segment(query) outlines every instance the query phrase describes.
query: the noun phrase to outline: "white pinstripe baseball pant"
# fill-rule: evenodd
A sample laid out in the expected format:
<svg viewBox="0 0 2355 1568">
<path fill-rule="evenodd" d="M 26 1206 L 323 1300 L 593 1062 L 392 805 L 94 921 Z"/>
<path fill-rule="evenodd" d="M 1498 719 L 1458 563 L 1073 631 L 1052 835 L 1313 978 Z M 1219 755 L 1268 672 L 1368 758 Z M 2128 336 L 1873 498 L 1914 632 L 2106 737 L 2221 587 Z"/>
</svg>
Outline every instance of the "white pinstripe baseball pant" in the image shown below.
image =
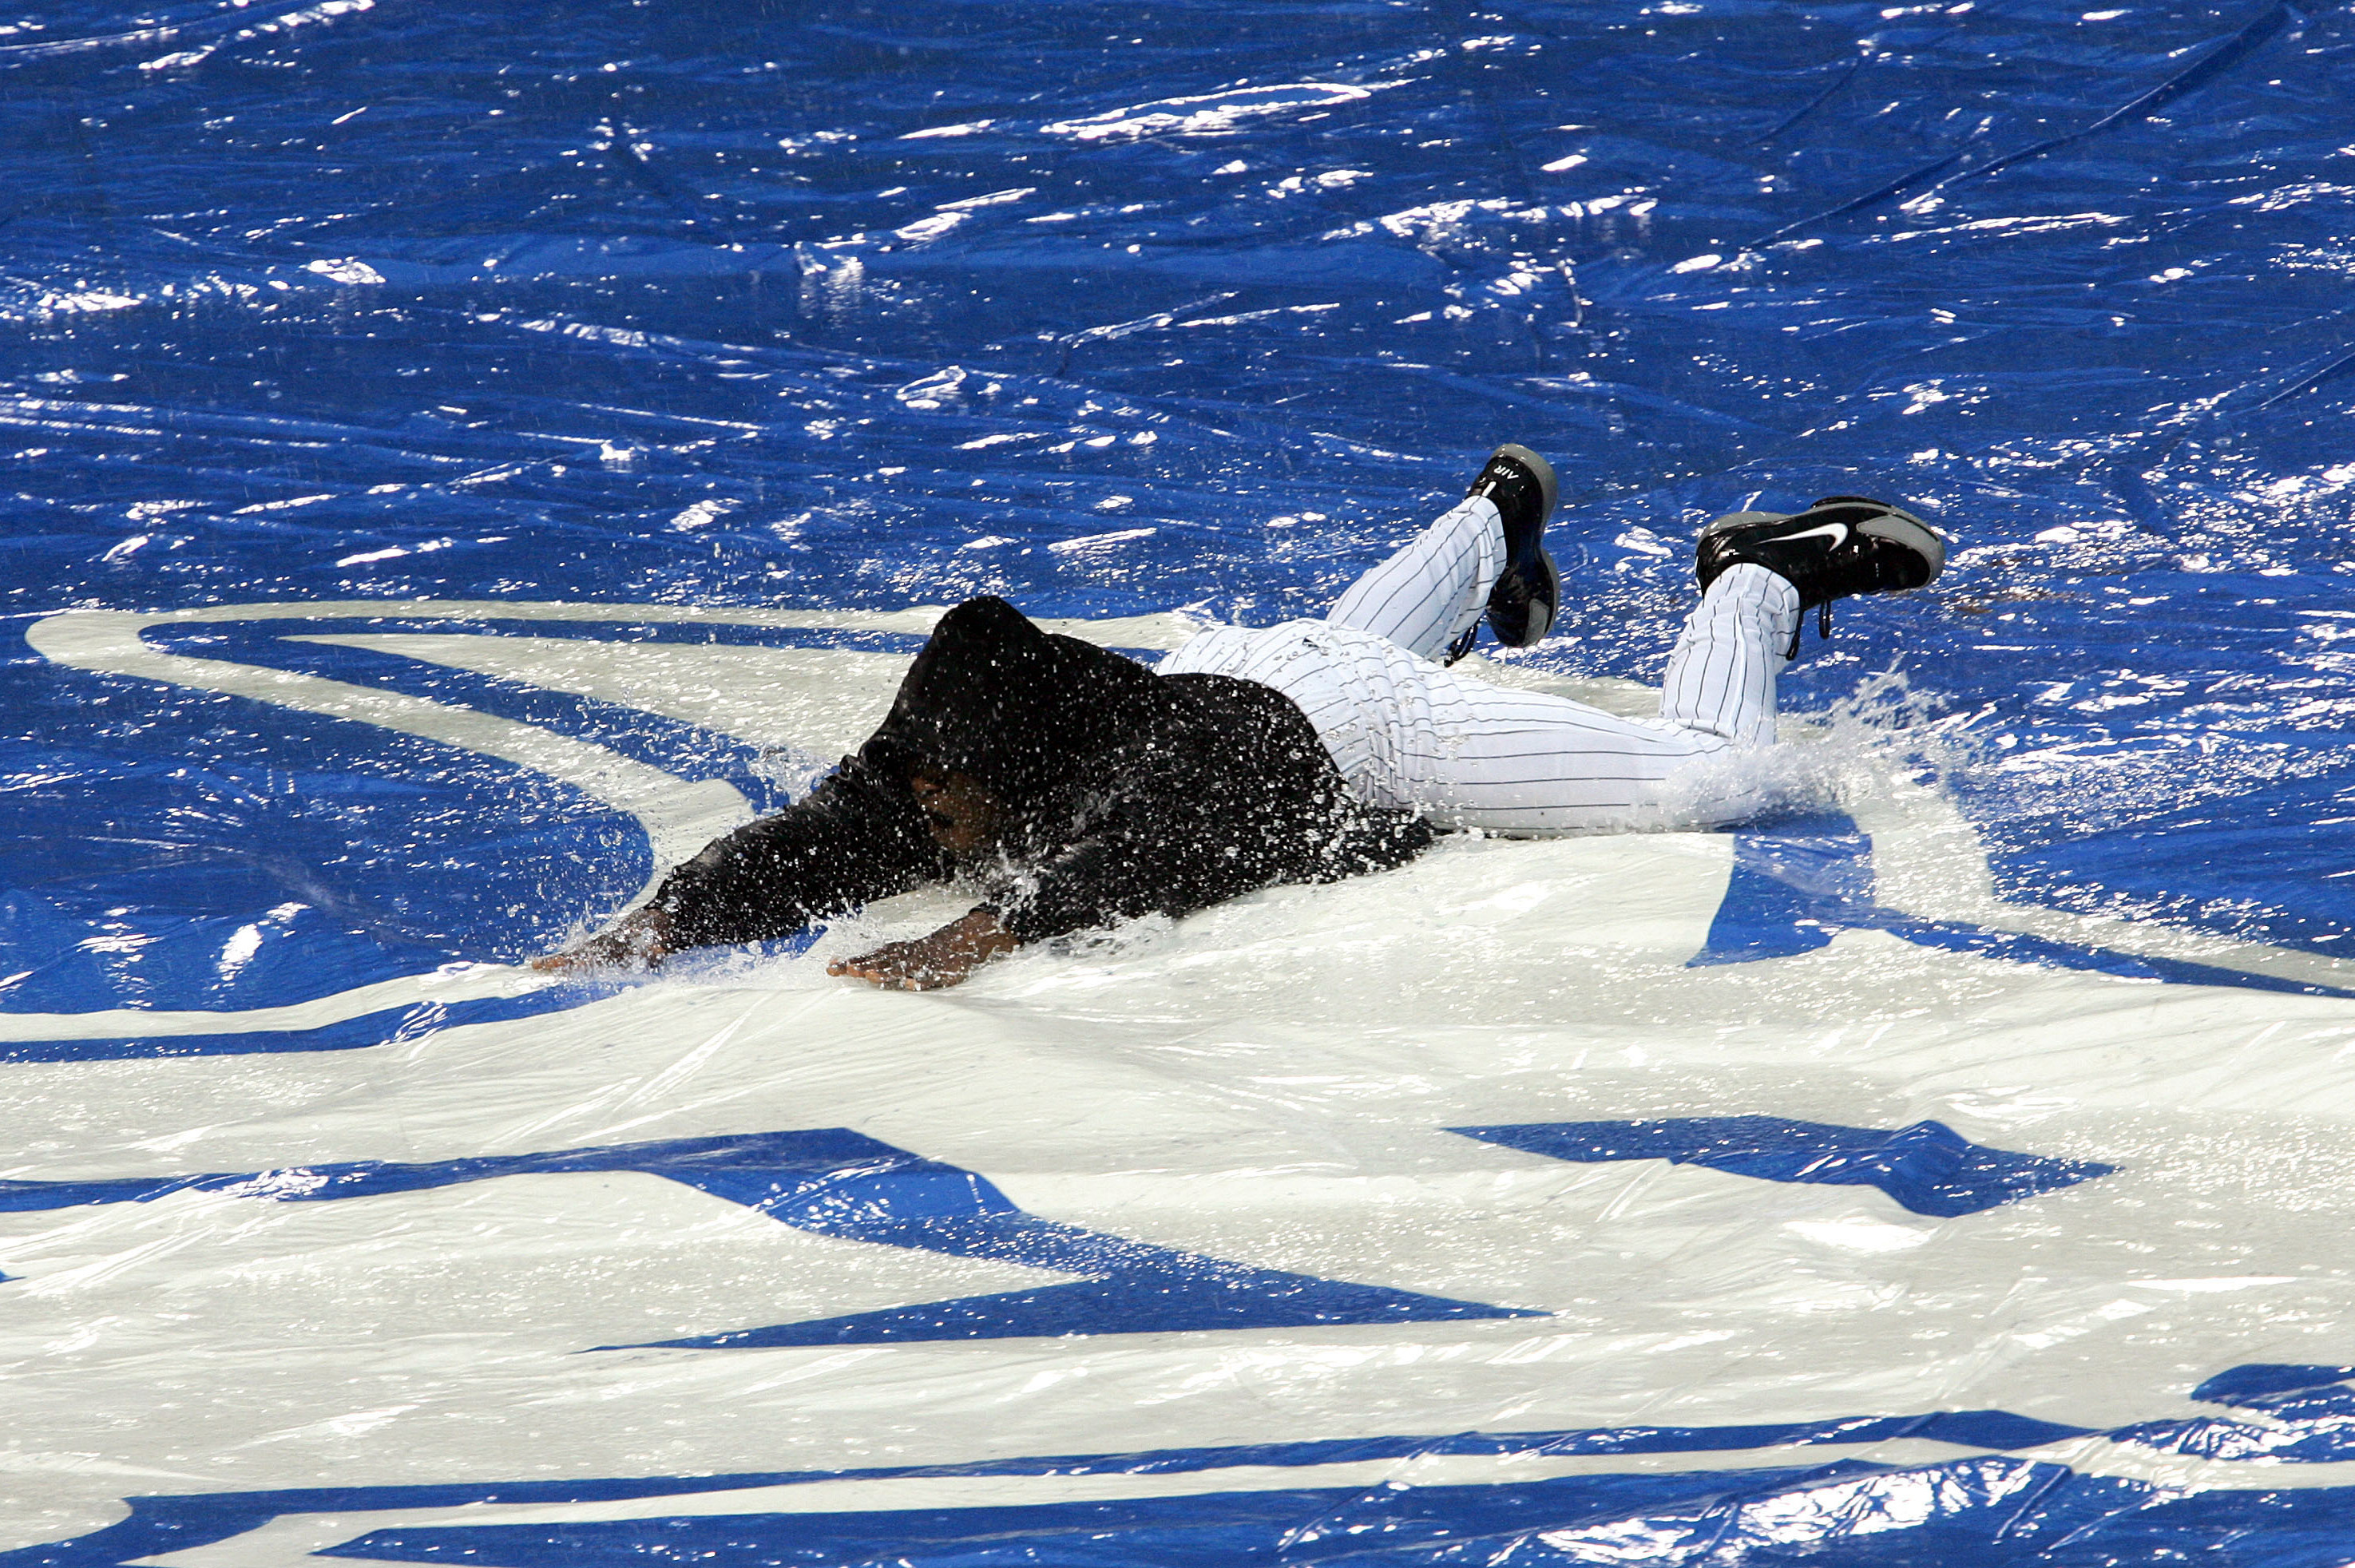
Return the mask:
<svg viewBox="0 0 2355 1568">
<path fill-rule="evenodd" d="M 1782 577 L 1746 563 L 1724 571 L 1690 615 L 1670 659 L 1657 720 L 1628 720 L 1559 696 L 1497 686 L 1450 672 L 1433 661 L 1480 618 L 1505 556 L 1502 524 L 1491 501 L 1469 498 L 1348 589 L 1323 621 L 1295 620 L 1263 630 L 1209 628 L 1161 663 L 1161 673 L 1213 673 L 1255 681 L 1282 692 L 1304 710 L 1351 787 L 1370 805 L 1416 810 L 1439 825 L 1529 836 L 1622 828 L 1647 820 L 1674 797 L 1677 819 L 1704 823 L 1733 821 L 1755 808 L 1734 785 L 1685 768 L 1697 759 L 1774 741 L 1775 682 L 1800 615 L 1796 590 Z"/>
</svg>

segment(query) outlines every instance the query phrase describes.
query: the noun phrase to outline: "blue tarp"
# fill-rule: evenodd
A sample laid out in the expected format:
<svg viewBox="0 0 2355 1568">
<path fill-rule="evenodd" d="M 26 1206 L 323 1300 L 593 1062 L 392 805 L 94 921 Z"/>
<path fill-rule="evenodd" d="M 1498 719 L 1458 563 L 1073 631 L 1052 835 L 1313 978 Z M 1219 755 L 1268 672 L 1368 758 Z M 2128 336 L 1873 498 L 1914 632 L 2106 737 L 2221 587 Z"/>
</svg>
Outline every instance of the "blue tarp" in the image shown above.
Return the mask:
<svg viewBox="0 0 2355 1568">
<path fill-rule="evenodd" d="M 0 1160 L 0 1354 L 20 1382 L 0 1563 L 101 1564 L 181 1550 L 470 1563 L 2339 1563 L 2355 1556 L 2354 1471 L 2267 1489 L 2225 1464 L 2338 1465 L 2355 1328 L 2335 1223 L 2355 845 L 2346 732 L 2355 630 L 2355 19 L 2345 7 L 1679 0 L 1451 8 L 1406 0 L 713 5 L 171 0 L 0 16 L 0 1070 L 12 1152 Z M 937 607 L 984 591 L 1149 652 L 1193 623 L 1311 615 L 1460 491 L 1497 440 L 1540 449 L 1561 471 L 1560 630 L 1506 673 L 1601 693 L 1656 679 L 1690 592 L 1689 536 L 1712 514 L 1851 492 L 1903 498 L 1953 534 L 1953 567 L 1931 590 L 1846 608 L 1783 678 L 1784 708 L 1830 736 L 1822 815 L 1611 849 L 1464 848 L 1397 895 L 1331 889 L 1253 903 L 1248 958 L 1185 969 L 1219 924 L 1061 949 L 957 1002 L 839 998 L 790 944 L 665 982 L 542 985 L 507 967 L 616 911 L 715 825 L 787 801 L 822 770 Z M 497 1286 L 500 1350 L 426 1284 L 339 1340 L 247 1299 L 403 1236 L 403 1277 L 480 1287 L 521 1221 L 466 1206 L 528 1191 L 527 1211 L 589 1250 Z M 1438 1379 L 1154 1425 L 1196 1383 L 1381 1356 L 1494 1359 L 1541 1318 L 1589 1337 L 1467 1415 Z M 1562 1272 L 1492 1278 L 1475 1232 L 1417 1219 L 1430 1259 L 1369 1218 L 1346 1266 L 1308 1237 L 1390 1183 L 1500 1215 L 1554 1192 L 1513 1231 Z M 1678 1347 L 1791 1292 L 1830 1325 L 1636 1372 L 1647 1313 Z M 1577 885 L 1587 911 L 1526 949 L 1460 938 Z M 1045 1135 L 1066 1072 L 1113 1118 L 1084 1158 Z M 1782 1225 L 1853 1263 L 1770 1277 L 1742 1247 Z M 1665 1208 L 1560 1216 L 1638 1166 Z M 829 1355 L 901 1370 L 795 1405 Z M 2135 1249 L 2206 1245 L 2193 1275 L 2132 1275 Z M 615 1263 L 626 1216 L 648 1255 L 716 1237 L 695 1264 Z M 909 1171 L 948 1181 L 970 1209 L 909 1208 Z M 1124 1334 L 1163 1361 L 1066 1367 Z M 873 1212 L 794 1209 L 806 1181 Z M 1099 1376 L 1116 1420 L 1054 1385 Z M 697 1161 L 779 1175 L 712 1186 Z M 883 1259 L 838 1289 L 826 1258 Z"/>
</svg>

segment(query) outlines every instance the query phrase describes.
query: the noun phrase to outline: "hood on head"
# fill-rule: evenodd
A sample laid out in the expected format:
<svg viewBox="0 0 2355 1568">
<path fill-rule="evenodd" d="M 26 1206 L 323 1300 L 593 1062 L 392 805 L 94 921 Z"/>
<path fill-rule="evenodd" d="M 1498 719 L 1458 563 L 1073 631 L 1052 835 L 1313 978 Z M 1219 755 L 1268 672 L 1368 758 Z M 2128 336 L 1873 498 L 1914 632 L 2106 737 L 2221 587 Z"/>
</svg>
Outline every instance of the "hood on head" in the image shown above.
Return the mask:
<svg viewBox="0 0 2355 1568">
<path fill-rule="evenodd" d="M 1135 662 L 1077 640 L 1044 632 L 1002 599 L 986 596 L 966 601 L 944 614 L 903 680 L 890 714 L 874 739 L 882 755 L 868 755 L 903 779 L 918 770 L 965 773 L 1005 803 L 1019 809 L 1070 779 L 1087 760 L 1109 750 L 1131 734 L 1159 694 L 1157 679 Z"/>
</svg>

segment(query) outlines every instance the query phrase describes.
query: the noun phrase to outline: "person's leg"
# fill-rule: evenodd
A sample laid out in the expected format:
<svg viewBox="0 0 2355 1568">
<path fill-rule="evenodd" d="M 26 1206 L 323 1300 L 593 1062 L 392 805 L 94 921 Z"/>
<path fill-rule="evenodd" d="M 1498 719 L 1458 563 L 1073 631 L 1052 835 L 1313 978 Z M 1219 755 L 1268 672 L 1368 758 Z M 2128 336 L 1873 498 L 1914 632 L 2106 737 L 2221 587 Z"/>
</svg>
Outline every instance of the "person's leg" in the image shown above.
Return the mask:
<svg viewBox="0 0 2355 1568">
<path fill-rule="evenodd" d="M 1658 719 L 1633 721 L 1547 694 L 1511 690 L 1433 669 L 1386 670 L 1399 697 L 1390 759 L 1412 803 L 1438 822 L 1505 833 L 1553 833 L 1621 825 L 1662 803 L 1669 777 L 1697 757 L 1773 742 L 1775 680 L 1797 620 L 1797 596 L 1787 582 L 1758 567 L 1742 566 L 1725 572 L 1689 616 L 1670 662 Z M 1678 813 L 1700 823 L 1732 819 L 1748 810 L 1748 801 L 1697 797 L 1678 801 Z"/>
<path fill-rule="evenodd" d="M 1559 574 L 1541 543 L 1558 496 L 1558 481 L 1549 462 L 1529 448 L 1508 442 L 1494 450 L 1469 487 L 1465 500 L 1347 590 L 1327 617 L 1327 622 L 1387 639 L 1418 656 L 1450 663 L 1470 651 L 1483 615 L 1499 645 L 1521 649 L 1537 644 L 1550 630 L 1560 599 Z"/>
<path fill-rule="evenodd" d="M 1254 632 L 1223 628 L 1187 649 L 1183 666 L 1257 681 L 1283 692 L 1304 710 L 1354 789 L 1370 805 L 1417 810 L 1439 825 L 1512 834 L 1561 833 L 1623 826 L 1662 802 L 1669 776 L 1694 758 L 1772 740 L 1774 679 L 1796 621 L 1796 596 L 1780 577 L 1753 566 L 1728 570 L 1689 618 L 1673 656 L 1660 719 L 1631 720 L 1552 694 L 1507 688 L 1452 673 L 1360 628 L 1302 621 Z M 1732 820 L 1750 803 L 1680 798 L 1679 812 L 1697 821 Z"/>
<path fill-rule="evenodd" d="M 1497 507 L 1489 498 L 1476 495 L 1466 498 L 1348 588 L 1325 618 L 1329 624 L 1371 633 L 1425 659 L 1437 660 L 1464 634 L 1477 625 L 1506 558 L 1505 533 Z"/>
<path fill-rule="evenodd" d="M 1352 788 L 1369 804 L 1417 810 L 1439 824 L 1511 833 L 1552 833 L 1620 827 L 1671 803 L 1679 821 L 1732 822 L 1758 809 L 1732 770 L 1697 770 L 1669 788 L 1672 774 L 1698 758 L 1772 743 L 1776 678 L 1794 648 L 1801 610 L 1841 598 L 1921 587 L 1941 573 L 1945 542 L 1922 520 L 1886 503 L 1837 496 L 1796 515 L 1738 513 L 1714 522 L 1701 535 L 1697 570 L 1705 589 L 1672 654 L 1657 720 L 1629 721 L 1565 699 L 1458 677 L 1379 634 L 1349 624 L 1295 622 L 1256 632 L 1224 628 L 1206 634 L 1172 662 L 1261 682 L 1286 694 L 1305 712 Z"/>
<path fill-rule="evenodd" d="M 1717 577 L 1690 614 L 1669 661 L 1662 694 L 1660 722 L 1679 730 L 1742 746 L 1768 745 L 1774 741 L 1776 678 L 1785 663 L 1800 614 L 1800 594 L 1788 580 L 1761 566 L 1744 563 L 1731 567 Z"/>
</svg>

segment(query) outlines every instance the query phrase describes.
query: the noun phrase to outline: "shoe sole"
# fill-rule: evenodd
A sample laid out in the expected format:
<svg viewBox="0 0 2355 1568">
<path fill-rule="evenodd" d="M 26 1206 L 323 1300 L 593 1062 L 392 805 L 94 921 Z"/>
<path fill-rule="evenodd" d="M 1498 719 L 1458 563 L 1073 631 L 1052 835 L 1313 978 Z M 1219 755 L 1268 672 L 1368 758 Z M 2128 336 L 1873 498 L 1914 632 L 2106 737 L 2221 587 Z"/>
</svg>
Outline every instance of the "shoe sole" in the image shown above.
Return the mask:
<svg viewBox="0 0 2355 1568">
<path fill-rule="evenodd" d="M 1510 458 L 1527 469 L 1540 482 L 1542 504 L 1538 546 L 1534 558 L 1526 565 L 1534 571 L 1542 586 L 1542 594 L 1532 596 L 1534 608 L 1542 603 L 1545 621 L 1521 641 L 1508 643 L 1499 636 L 1499 645 L 1518 648 L 1534 647 L 1549 634 L 1559 609 L 1561 594 L 1558 570 L 1542 545 L 1543 532 L 1550 524 L 1558 501 L 1558 478 L 1550 462 L 1535 451 L 1517 443 L 1506 443 L 1494 450 L 1488 461 L 1493 463 L 1497 458 Z M 1489 623 L 1492 634 L 1497 630 L 1492 618 Z"/>
<path fill-rule="evenodd" d="M 1745 511 L 1724 514 L 1713 519 L 1700 532 L 1699 540 L 1706 541 L 1720 535 L 1758 523 L 1785 521 L 1796 514 L 1752 511 Z"/>
<path fill-rule="evenodd" d="M 1942 535 L 1909 513 L 1893 507 L 1853 525 L 1859 533 L 1888 540 L 1909 549 L 1926 561 L 1930 569 L 1923 587 L 1941 577 L 1946 559 L 1946 543 Z M 1784 521 L 1799 514 L 1742 511 L 1716 518 L 1700 532 L 1700 541 L 1757 523 Z"/>
<path fill-rule="evenodd" d="M 1929 570 L 1923 586 L 1935 581 L 1943 573 L 1946 556 L 1945 540 L 1933 529 L 1909 514 L 1893 510 L 1854 525 L 1859 533 L 1887 540 L 1911 550 L 1928 562 Z"/>
<path fill-rule="evenodd" d="M 1558 479 L 1550 463 L 1535 451 L 1516 443 L 1505 443 L 1490 453 L 1490 462 L 1500 457 L 1508 457 L 1522 464 L 1535 475 L 1540 485 L 1543 503 L 1543 521 L 1540 526 L 1540 535 L 1545 525 L 1549 524 L 1558 499 Z"/>
<path fill-rule="evenodd" d="M 1544 610 L 1544 622 L 1520 647 L 1533 647 L 1549 636 L 1560 608 L 1561 595 L 1559 573 L 1549 554 L 1540 548 L 1536 562 L 1544 586 L 1542 596 L 1533 602 L 1533 608 L 1541 603 Z"/>
</svg>

